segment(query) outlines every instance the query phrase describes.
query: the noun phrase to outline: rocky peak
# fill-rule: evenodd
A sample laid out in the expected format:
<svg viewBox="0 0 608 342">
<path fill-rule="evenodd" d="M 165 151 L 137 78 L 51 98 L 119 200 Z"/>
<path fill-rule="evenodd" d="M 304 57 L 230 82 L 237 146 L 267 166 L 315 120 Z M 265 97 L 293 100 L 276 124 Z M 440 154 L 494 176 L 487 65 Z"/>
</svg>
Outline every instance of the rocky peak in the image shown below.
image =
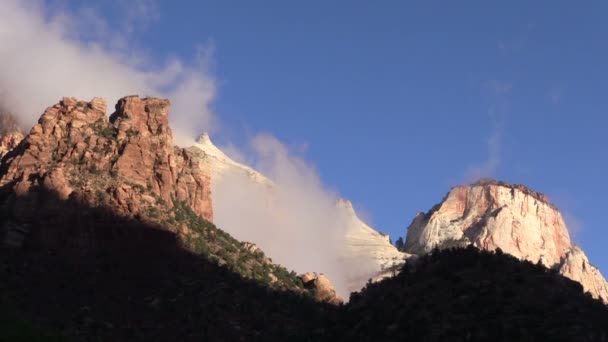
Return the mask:
<svg viewBox="0 0 608 342">
<path fill-rule="evenodd" d="M 204 132 L 198 136 L 196 143 L 205 146 L 213 147 L 213 149 L 218 150 L 217 148 L 212 142 L 208 133 L 206 132 Z"/>
<path fill-rule="evenodd" d="M 22 143 L 1 161 L 0 187 L 13 193 L 17 196 L 8 198 L 9 204 L 24 211 L 20 218 L 24 220 L 36 218 L 36 213 L 27 211 L 39 207 L 20 202 L 20 197 L 34 193 L 52 192 L 63 200 L 78 198 L 90 206 L 103 206 L 122 216 L 158 219 L 157 207 L 173 208 L 179 202 L 188 206 L 197 214 L 208 220 L 212 219 L 210 184 L 208 176 L 201 172 L 196 160 L 185 150 L 173 146 L 171 131 L 168 125 L 169 100 L 129 96 L 120 100 L 109 120 L 106 115 L 107 107 L 104 100 L 95 97 L 91 102 L 80 101 L 74 98 L 64 98 L 57 104 L 46 110 Z"/>
<path fill-rule="evenodd" d="M 344 210 L 345 212 L 351 216 L 356 216 L 356 211 L 355 213 L 354 207 L 351 201 L 343 198 L 339 198 L 336 202 L 336 207 L 337 207 Z"/>
<path fill-rule="evenodd" d="M 539 262 L 547 267 L 561 268 L 566 260 L 579 268 L 564 270 L 563 274 L 579 282 L 597 298 L 608 298 L 605 286 L 595 284 L 607 284 L 597 269 L 583 273 L 581 267 L 585 265 L 580 256 L 582 251 L 576 252 L 570 239 L 566 225 L 560 212 L 549 200 L 546 196 L 521 185 L 514 185 L 494 180 L 485 179 L 472 184 L 453 187 L 441 202 L 424 214 L 418 213 L 408 228 L 405 249 L 406 253 L 425 254 L 436 248 L 446 248 L 473 245 L 484 250 L 492 251 L 499 248 L 504 252 L 535 263 Z"/>
<path fill-rule="evenodd" d="M 201 166 L 202 170 L 210 175 L 212 184 L 217 184 L 223 180 L 227 175 L 232 174 L 244 175 L 253 181 L 253 183 L 265 186 L 273 186 L 273 183 L 266 177 L 257 171 L 250 167 L 235 161 L 230 158 L 213 143 L 208 133 L 204 132 L 199 137 L 194 145 L 187 149 L 190 153 L 201 157 Z"/>
<path fill-rule="evenodd" d="M 146 187 L 151 187 L 164 201 L 170 201 L 174 190 L 173 186 L 177 177 L 176 160 L 181 154 L 174 151 L 172 134 L 168 124 L 168 113 L 170 105 L 169 101 L 164 99 L 149 98 L 141 99 L 136 96 L 129 96 L 119 100 L 116 106 L 116 110 L 110 117 L 110 122 L 116 130 L 115 134 L 117 140 L 126 142 L 121 146 L 121 152 L 112 166 L 112 170 L 136 184 Z"/>
<path fill-rule="evenodd" d="M 442 202 L 423 215 L 417 215 L 408 229 L 405 250 L 411 253 L 425 253 L 437 246 L 453 243 L 470 243 L 488 250 L 499 248 L 510 254 L 531 260 L 535 262 L 540 260 L 550 265 L 556 264 L 571 245 L 570 238 L 561 214 L 545 197 L 522 186 L 511 185 L 502 182 L 486 180 L 468 185 L 453 187 Z"/>
</svg>

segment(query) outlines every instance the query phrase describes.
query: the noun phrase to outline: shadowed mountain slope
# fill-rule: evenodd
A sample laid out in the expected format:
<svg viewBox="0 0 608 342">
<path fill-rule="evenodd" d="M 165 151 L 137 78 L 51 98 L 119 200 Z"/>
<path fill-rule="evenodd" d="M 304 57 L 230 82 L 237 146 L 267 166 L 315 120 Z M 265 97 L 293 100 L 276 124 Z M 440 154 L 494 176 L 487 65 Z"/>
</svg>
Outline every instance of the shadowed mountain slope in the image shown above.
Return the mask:
<svg viewBox="0 0 608 342">
<path fill-rule="evenodd" d="M 54 199 L 64 207 L 64 211 L 39 216 L 39 223 L 29 225 L 29 235 L 20 249 L 3 246 L 0 250 L 0 308 L 11 310 L 2 318 L 28 321 L 44 330 L 56 331 L 71 341 L 166 341 L 315 340 L 314 335 L 320 332 L 314 328 L 322 327 L 325 315 L 331 313 L 333 309 L 317 302 L 305 291 L 295 292 L 289 289 L 290 276 L 286 274 L 273 284 L 240 273 L 238 264 L 224 263 L 220 266 L 212 251 L 194 252 L 186 248 L 177 235 L 159 226 L 132 219 L 117 216 L 108 210 L 83 206 L 75 201 L 62 201 L 51 194 L 45 194 L 49 200 Z M 256 255 L 250 255 L 252 268 L 261 267 L 260 272 L 268 272 Z M 224 242 L 212 241 L 212 235 L 205 235 L 200 241 L 211 246 Z M 232 245 L 222 245 L 221 250 L 227 254 Z M 208 231 L 220 232 L 209 224 Z"/>
<path fill-rule="evenodd" d="M 349 304 L 341 309 L 338 322 L 334 322 L 333 334 L 328 340 L 351 341 L 400 341 L 410 339 L 427 341 L 608 341 L 608 311 L 605 305 L 584 293 L 580 284 L 549 270 L 542 265 L 520 260 L 507 254 L 482 251 L 470 246 L 465 249 L 436 250 L 414 262 L 407 263 L 400 274 L 378 283 L 371 283 L 359 293 L 352 294 Z"/>
<path fill-rule="evenodd" d="M 559 209 L 549 201 L 548 197 L 523 185 L 510 184 L 492 179 L 483 179 L 473 184 L 457 186 L 451 189 L 442 201 L 426 213 L 418 213 L 408 228 L 404 251 L 409 253 L 424 254 L 435 248 L 448 248 L 454 246 L 466 246 L 470 244 L 482 249 L 491 251 L 498 248 L 513 256 L 559 270 L 559 273 L 581 283 L 586 291 L 590 292 L 594 297 L 608 303 L 608 284 L 598 269 L 590 263 L 584 252 L 571 241 L 567 227 Z"/>
</svg>

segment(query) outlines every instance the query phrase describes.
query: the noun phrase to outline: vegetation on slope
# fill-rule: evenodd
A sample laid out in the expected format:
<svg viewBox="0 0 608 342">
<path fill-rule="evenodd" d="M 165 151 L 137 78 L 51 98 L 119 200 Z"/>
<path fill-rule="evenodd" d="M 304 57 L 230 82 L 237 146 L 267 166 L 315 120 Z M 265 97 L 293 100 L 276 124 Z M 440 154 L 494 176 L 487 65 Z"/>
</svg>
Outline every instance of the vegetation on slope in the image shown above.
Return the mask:
<svg viewBox="0 0 608 342">
<path fill-rule="evenodd" d="M 266 264 L 264 254 L 249 251 L 244 245 L 188 211 L 177 208 L 177 220 L 192 220 L 188 228 L 200 234 L 197 238 L 206 246 L 197 252 L 184 247 L 183 238 L 162 226 L 119 216 L 100 207 L 85 208 L 73 201 L 63 204 L 63 213 L 82 213 L 63 217 L 44 217 L 36 227 L 31 227 L 31 235 L 21 249 L 0 248 L 0 307 L 6 315 L 0 315 L 0 340 L 32 340 L 28 335 L 45 336 L 34 331 L 56 331 L 68 341 L 182 341 L 295 340 L 310 341 L 319 340 L 326 316 L 333 312 L 329 305 L 320 304 L 303 291 L 291 290 L 293 274 L 281 275 L 279 266 Z M 256 278 L 254 269 L 263 265 L 278 278 L 269 284 Z M 239 257 L 244 253 L 251 253 L 249 260 L 241 262 L 248 273 L 239 273 Z M 13 322 L 32 322 L 15 332 Z M 232 248 L 225 257 L 220 254 Z"/>
<path fill-rule="evenodd" d="M 262 250 L 249 243 L 240 242 L 210 222 L 197 215 L 184 202 L 174 201 L 176 205 L 169 210 L 172 214 L 165 224 L 172 225 L 185 225 L 189 231 L 186 237 L 186 244 L 190 249 L 199 254 L 204 255 L 212 262 L 240 275 L 247 279 L 252 279 L 261 284 L 272 288 L 304 292 L 312 296 L 312 294 L 305 291 L 302 282 L 294 271 L 289 271 L 282 266 L 272 263 L 271 259 L 267 258 Z"/>
<path fill-rule="evenodd" d="M 59 207 L 42 207 L 24 247 L 18 250 L 0 249 L 0 340 L 19 341 L 55 340 L 57 333 L 69 341 L 173 341 L 292 340 L 311 341 L 387 341 L 409 339 L 429 341 L 547 341 L 608 341 L 608 312 L 604 305 L 584 294 L 580 285 L 543 267 L 499 253 L 480 252 L 474 248 L 436 251 L 404 266 L 402 272 L 393 278 L 370 284 L 359 293 L 352 294 L 349 304 L 338 308 L 315 302 L 294 273 L 274 264 L 255 246 L 237 240 L 194 213 L 188 205 L 174 199 L 172 208 L 147 187 L 130 184 L 141 194 L 155 199 L 134 217 L 120 216 L 113 209 L 113 199 L 107 194 L 118 184 L 129 184 L 122 176 L 87 169 L 83 163 L 76 178 L 78 195 L 64 202 L 41 190 L 25 203 L 62 203 Z M 19 219 L 5 206 L 0 213 L 3 222 Z"/>
<path fill-rule="evenodd" d="M 287 270 L 284 266 L 273 264 L 271 259 L 265 256 L 263 251 L 252 244 L 238 241 L 224 231 L 198 215 L 184 202 L 174 198 L 172 207 L 155 192 L 150 184 L 146 187 L 135 183 L 115 172 L 89 167 L 85 164 L 74 161 L 69 174 L 70 185 L 76 188 L 76 192 L 87 198 L 83 201 L 88 206 L 110 212 L 120 207 L 110 194 L 114 192 L 116 188 L 126 185 L 132 188 L 136 192 L 153 200 L 151 203 L 142 203 L 142 210 L 136 213 L 137 219 L 152 225 L 156 225 L 178 233 L 186 248 L 203 256 L 211 262 L 235 272 L 248 279 L 253 279 L 266 286 L 278 289 L 297 291 L 311 296 L 315 295 L 310 291 L 305 289 L 295 272 Z"/>
<path fill-rule="evenodd" d="M 495 253 L 480 251 L 473 247 L 462 249 L 437 250 L 414 263 L 406 264 L 399 275 L 381 282 L 368 284 L 361 292 L 352 294 L 349 304 L 342 308 L 334 325 L 330 340 L 387 341 L 410 339 L 431 341 L 608 341 L 608 310 L 603 304 L 582 291 L 581 285 L 542 266 L 523 261 L 499 252 Z"/>
<path fill-rule="evenodd" d="M 147 237 L 145 245 L 135 245 L 137 253 L 130 253 L 117 245 L 102 261 L 86 260 L 84 268 L 68 262 L 60 255 L 43 255 L 1 252 L 0 289 L 2 304 L 9 303 L 18 309 L 16 317 L 26 317 L 62 333 L 70 340 L 147 341 L 240 341 L 399 341 L 406 340 L 441 341 L 608 341 L 608 310 L 602 303 L 583 293 L 580 285 L 541 266 L 500 253 L 483 252 L 472 247 L 437 251 L 405 266 L 399 275 L 376 283 L 369 283 L 361 292 L 353 293 L 348 304 L 340 307 L 322 304 L 293 292 L 273 289 L 200 257 L 166 245 L 167 232 L 158 231 L 159 237 Z"/>
</svg>

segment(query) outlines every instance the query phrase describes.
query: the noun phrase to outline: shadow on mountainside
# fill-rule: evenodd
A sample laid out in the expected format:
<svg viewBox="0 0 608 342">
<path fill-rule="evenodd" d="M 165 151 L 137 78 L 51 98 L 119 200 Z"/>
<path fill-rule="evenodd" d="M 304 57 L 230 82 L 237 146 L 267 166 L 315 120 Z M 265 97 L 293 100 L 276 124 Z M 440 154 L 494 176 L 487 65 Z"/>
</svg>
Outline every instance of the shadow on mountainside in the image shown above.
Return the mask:
<svg viewBox="0 0 608 342">
<path fill-rule="evenodd" d="M 18 235 L 29 230 L 21 248 L 0 247 L 0 341 L 337 341 L 395 341 L 409 339 L 430 341 L 608 341 L 608 311 L 602 303 L 583 293 L 581 285 L 544 268 L 501 253 L 482 252 L 473 248 L 438 251 L 406 264 L 399 275 L 378 283 L 371 283 L 359 293 L 353 293 L 347 305 L 336 307 L 315 302 L 310 296 L 275 289 L 245 278 L 201 254 L 197 255 L 184 247 L 176 234 L 155 224 L 117 216 L 112 210 L 81 205 L 76 197 L 62 202 L 52 193 L 39 188 L 16 201 L 10 185 L 0 189 L 0 220 L 3 229 Z M 44 338 L 37 331 L 52 332 L 65 338 Z"/>
<path fill-rule="evenodd" d="M 396 341 L 411 338 L 426 341 L 608 341 L 608 309 L 603 303 L 584 292 L 580 284 L 540 265 L 518 259 L 500 251 L 494 252 L 481 251 L 472 246 L 458 249 L 436 250 L 413 263 L 406 264 L 398 275 L 378 283 L 370 283 L 359 293 L 352 294 L 348 305 L 341 308 L 328 340 L 351 341 Z"/>
<path fill-rule="evenodd" d="M 110 210 L 80 206 L 75 200 L 61 201 L 49 192 L 34 192 L 21 199 L 19 203 L 37 208 L 36 218 L 19 218 L 20 208 L 2 208 L 4 230 L 11 229 L 13 222 L 29 221 L 28 226 L 21 225 L 20 231 L 26 228 L 29 232 L 21 248 L 0 247 L 0 340 L 17 340 L 25 333 L 14 326 L 14 322 L 26 321 L 44 331 L 52 331 L 68 340 L 98 341 L 218 341 L 287 340 L 318 340 L 323 322 L 334 309 L 305 296 L 286 291 L 273 290 L 241 276 L 183 248 L 176 234 L 152 224 L 116 216 Z M 0 190 L 0 200 L 13 195 L 8 186 Z"/>
</svg>

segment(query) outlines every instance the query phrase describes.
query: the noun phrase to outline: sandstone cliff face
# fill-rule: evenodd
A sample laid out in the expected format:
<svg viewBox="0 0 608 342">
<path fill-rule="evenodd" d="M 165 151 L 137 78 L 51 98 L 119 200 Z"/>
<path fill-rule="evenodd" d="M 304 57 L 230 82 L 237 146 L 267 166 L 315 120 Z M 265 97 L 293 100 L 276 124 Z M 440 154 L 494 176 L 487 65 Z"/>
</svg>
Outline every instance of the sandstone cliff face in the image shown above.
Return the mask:
<svg viewBox="0 0 608 342">
<path fill-rule="evenodd" d="M 213 219 L 212 214 L 209 177 L 201 172 L 196 160 L 185 151 L 174 146 L 168 122 L 169 100 L 131 96 L 120 100 L 116 106 L 116 111 L 108 120 L 105 100 L 96 98 L 89 102 L 79 101 L 73 98 L 65 98 L 59 103 L 47 109 L 25 139 L 7 154 L 0 165 L 0 185 L 5 193 L 14 193 L 6 198 L 6 205 L 10 207 L 17 219 L 24 221 L 35 218 L 41 207 L 55 207 L 57 203 L 45 203 L 44 192 L 52 192 L 62 200 L 77 199 L 91 206 L 111 207 L 114 213 L 130 217 L 154 218 L 158 217 L 157 207 L 161 204 L 169 208 L 173 207 L 176 201 L 185 202 L 194 212 L 209 220 Z M 21 201 L 37 201 L 36 205 Z"/>
<path fill-rule="evenodd" d="M 542 263 L 547 267 L 560 269 L 561 273 L 579 282 L 596 298 L 608 299 L 607 283 L 596 268 L 591 266 L 583 252 L 572 245 L 565 223 L 559 210 L 549 202 L 547 197 L 520 185 L 513 185 L 491 180 L 484 180 L 474 184 L 454 187 L 441 202 L 426 213 L 418 213 L 408 228 L 405 251 L 414 254 L 425 254 L 436 248 L 445 248 L 472 244 L 482 249 L 491 251 L 499 248 L 504 252 L 525 260 Z"/>
<path fill-rule="evenodd" d="M 239 242 L 209 222 L 213 219 L 210 173 L 204 153 L 198 149 L 184 149 L 174 146 L 172 134 L 168 124 L 169 100 L 129 96 L 119 100 L 114 113 L 108 119 L 106 102 L 98 97 L 89 102 L 68 98 L 47 109 L 23 141 L 6 139 L 6 156 L 0 161 L 0 241 L 3 245 L 38 253 L 61 254 L 62 260 L 85 260 L 104 263 L 108 250 L 120 249 L 112 252 L 139 253 L 138 248 L 159 248 L 158 253 L 167 252 L 163 248 L 174 248 L 173 242 L 192 253 L 202 255 L 213 263 L 238 273 L 243 277 L 266 283 L 273 288 L 301 293 L 306 291 L 295 274 L 274 263 L 255 244 Z M 338 303 L 333 286 L 325 276 L 319 276 L 313 283 L 319 300 Z M 10 129 L 1 133 L 0 138 L 15 136 Z M 163 236 L 168 241 L 157 241 L 150 236 Z"/>
<path fill-rule="evenodd" d="M 348 224 L 350 228 L 346 237 L 347 247 L 343 252 L 344 258 L 349 258 L 358 259 L 364 256 L 372 260 L 377 266 L 378 273 L 370 275 L 373 280 L 380 279 L 387 275 L 391 269 L 402 265 L 409 254 L 398 251 L 396 247 L 390 242 L 390 237 L 377 231 L 362 221 L 357 215 L 351 202 L 347 200 L 341 199 L 337 204 L 337 208 L 345 212 L 348 219 Z"/>
<path fill-rule="evenodd" d="M 608 284 L 598 269 L 590 263 L 584 252 L 576 246 L 567 252 L 558 267 L 559 273 L 569 278 L 577 281 L 581 283 L 586 291 L 590 292 L 595 297 L 601 299 L 603 302 L 608 303 Z"/>
<path fill-rule="evenodd" d="M 434 247 L 461 241 L 473 244 L 487 250 L 501 248 L 504 252 L 535 262 L 540 261 L 548 265 L 556 264 L 570 247 L 571 243 L 565 224 L 559 211 L 550 204 L 532 195 L 513 187 L 489 183 L 470 186 L 461 186 L 453 188 L 438 207 L 426 214 L 418 214 L 408 229 L 405 250 L 409 252 L 419 254 L 431 251 Z"/>
</svg>

